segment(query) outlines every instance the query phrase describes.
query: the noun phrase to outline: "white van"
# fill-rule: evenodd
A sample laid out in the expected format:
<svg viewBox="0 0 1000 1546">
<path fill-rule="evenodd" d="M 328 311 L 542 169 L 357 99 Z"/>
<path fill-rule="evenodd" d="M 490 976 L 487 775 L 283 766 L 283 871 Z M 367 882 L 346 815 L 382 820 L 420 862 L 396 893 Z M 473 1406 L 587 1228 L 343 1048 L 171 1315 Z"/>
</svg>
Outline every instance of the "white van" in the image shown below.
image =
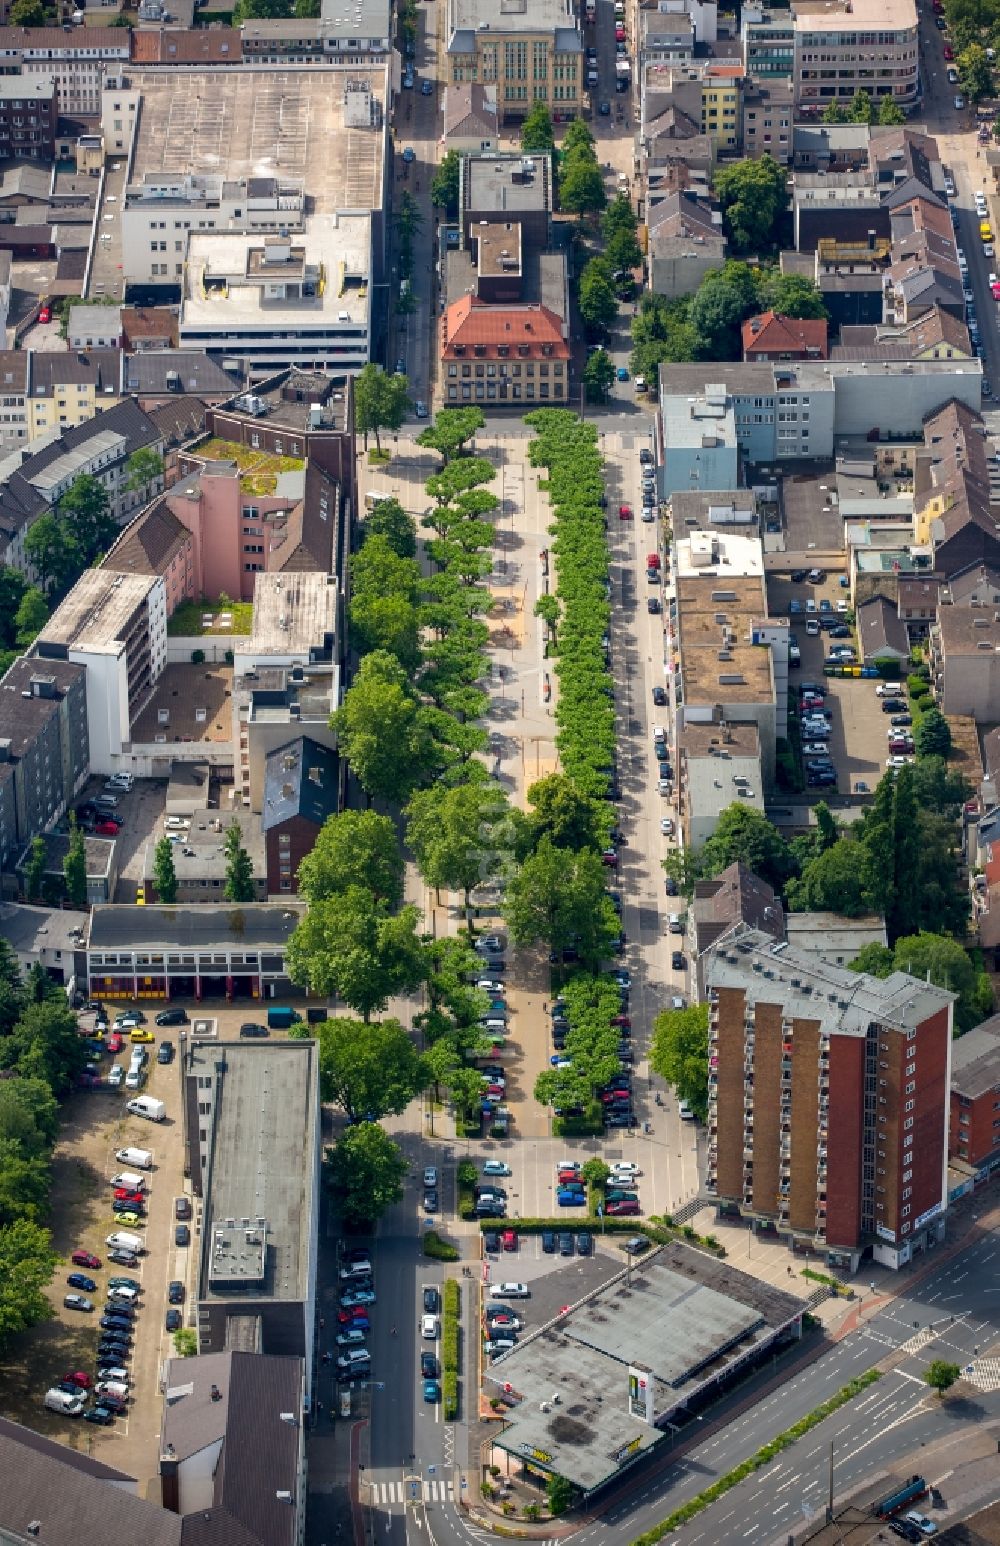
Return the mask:
<svg viewBox="0 0 1000 1546">
<path fill-rule="evenodd" d="M 112 1177 L 109 1184 L 115 1188 L 123 1188 L 133 1191 L 144 1191 L 146 1187 L 145 1179 L 138 1173 L 126 1170 Z"/>
<path fill-rule="evenodd" d="M 44 1407 L 61 1415 L 77 1417 L 82 1413 L 85 1403 L 82 1394 L 74 1394 L 51 1387 L 46 1393 L 44 1400 Z"/>
<path fill-rule="evenodd" d="M 148 1170 L 152 1168 L 153 1160 L 153 1152 L 144 1149 L 135 1147 L 126 1147 L 115 1151 L 115 1158 L 121 1163 L 134 1166 L 141 1170 Z"/>
<path fill-rule="evenodd" d="M 140 1254 L 144 1252 L 143 1242 L 139 1236 L 125 1231 L 116 1231 L 106 1237 L 105 1245 L 110 1249 L 116 1249 L 131 1252 L 135 1254 Z"/>
<path fill-rule="evenodd" d="M 126 1108 L 128 1112 L 159 1123 L 165 1119 L 165 1103 L 161 1100 L 148 1096 L 141 1096 L 126 1103 Z"/>
</svg>

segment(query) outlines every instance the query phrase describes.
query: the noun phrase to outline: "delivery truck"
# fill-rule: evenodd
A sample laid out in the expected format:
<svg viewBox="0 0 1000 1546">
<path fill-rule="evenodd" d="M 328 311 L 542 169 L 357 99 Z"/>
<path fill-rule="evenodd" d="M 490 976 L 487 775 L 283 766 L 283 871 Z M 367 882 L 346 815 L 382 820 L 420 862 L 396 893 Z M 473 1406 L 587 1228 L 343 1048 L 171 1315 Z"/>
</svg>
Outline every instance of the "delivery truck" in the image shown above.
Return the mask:
<svg viewBox="0 0 1000 1546">
<path fill-rule="evenodd" d="M 290 1007 L 275 1006 L 268 1009 L 267 1014 L 267 1023 L 270 1028 L 277 1028 L 288 1029 L 300 1019 L 298 1012 Z"/>
</svg>

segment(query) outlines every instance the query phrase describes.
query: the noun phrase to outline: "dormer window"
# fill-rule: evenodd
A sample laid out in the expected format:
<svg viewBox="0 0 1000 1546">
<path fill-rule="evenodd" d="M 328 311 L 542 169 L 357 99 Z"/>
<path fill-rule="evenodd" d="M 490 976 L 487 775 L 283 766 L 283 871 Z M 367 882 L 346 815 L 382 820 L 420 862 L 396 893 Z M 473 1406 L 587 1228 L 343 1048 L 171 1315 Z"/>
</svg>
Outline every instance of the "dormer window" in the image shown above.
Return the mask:
<svg viewBox="0 0 1000 1546">
<path fill-rule="evenodd" d="M 486 348 L 485 344 L 474 344 L 474 353 L 477 358 L 485 357 L 486 353 Z"/>
<path fill-rule="evenodd" d="M 498 345 L 497 351 L 499 358 L 505 358 L 509 357 L 509 345 L 505 344 Z"/>
<path fill-rule="evenodd" d="M 453 347 L 456 356 L 462 356 L 465 352 L 465 345 L 457 342 Z"/>
</svg>

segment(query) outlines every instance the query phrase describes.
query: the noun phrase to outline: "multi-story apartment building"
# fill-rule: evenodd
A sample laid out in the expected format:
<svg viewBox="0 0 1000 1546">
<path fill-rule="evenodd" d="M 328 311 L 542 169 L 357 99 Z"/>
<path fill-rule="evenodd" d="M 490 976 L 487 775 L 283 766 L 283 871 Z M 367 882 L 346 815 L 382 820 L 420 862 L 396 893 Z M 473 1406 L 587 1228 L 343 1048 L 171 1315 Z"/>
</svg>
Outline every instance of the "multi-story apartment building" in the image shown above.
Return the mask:
<svg viewBox="0 0 1000 1546">
<path fill-rule="evenodd" d="M 846 104 L 859 89 L 875 99 L 889 95 L 900 107 L 915 101 L 919 92 L 918 31 L 915 0 L 792 0 L 795 38 L 794 71 L 796 102 L 800 109 L 822 111 L 831 101 Z"/>
<path fill-rule="evenodd" d="M 535 101 L 546 102 L 555 118 L 576 116 L 584 96 L 583 46 L 572 0 L 534 0 L 530 7 L 525 0 L 517 0 L 497 13 L 489 0 L 449 0 L 447 23 L 449 82 L 457 84 L 477 81 L 496 86 L 498 113 L 502 122 L 525 117 Z"/>
<path fill-rule="evenodd" d="M 358 65 L 377 64 L 388 56 L 393 46 L 392 8 L 388 0 L 359 0 L 349 11 L 336 0 L 324 0 L 316 19 L 278 18 L 246 19 L 239 28 L 243 59 L 247 62 L 284 66 L 295 63 L 334 62 Z"/>
<path fill-rule="evenodd" d="M 189 233 L 217 231 L 235 233 L 302 231 L 305 205 L 304 189 L 300 181 L 269 177 L 229 179 L 221 175 L 190 174 L 171 177 L 149 172 L 141 182 L 127 186 L 121 213 L 123 272 L 127 284 L 180 284 L 187 258 Z"/>
<path fill-rule="evenodd" d="M 1000 1016 L 995 1015 L 956 1040 L 952 1052 L 952 1072 L 949 1139 L 949 1156 L 976 1168 L 983 1180 L 1000 1166 Z"/>
<path fill-rule="evenodd" d="M 58 111 L 69 117 L 97 117 L 101 109 L 101 95 L 105 74 L 116 74 L 128 65 L 131 48 L 129 29 L 106 27 L 72 29 L 68 32 L 47 28 L 24 28 L 8 26 L 0 28 L 0 74 L 25 78 L 38 76 L 55 78 L 58 89 Z"/>
<path fill-rule="evenodd" d="M 128 461 L 133 452 L 144 447 L 159 453 L 163 447 L 163 434 L 133 400 L 120 401 L 95 418 L 64 429 L 59 425 L 38 436 L 37 442 L 13 451 L 0 463 L 0 561 L 26 571 L 23 536 L 38 517 L 54 506 L 80 474 L 95 477 L 107 493 L 111 516 L 120 523 L 157 489 L 137 490 L 129 487 Z M 88 397 L 79 400 L 85 410 Z"/>
<path fill-rule="evenodd" d="M 0 76 L 0 159 L 27 159 L 51 162 L 54 158 L 56 130 L 59 110 L 57 82 L 53 76 L 40 74 L 27 79 L 11 76 Z"/>
<path fill-rule="evenodd" d="M 164 582 L 159 576 L 127 575 L 101 568 L 86 570 L 40 632 L 32 648 L 32 658 L 39 672 L 46 670 L 49 661 L 69 661 L 86 667 L 86 692 L 92 770 L 106 774 L 126 765 L 120 760 L 130 741 L 132 721 L 140 713 L 166 663 L 166 598 Z"/>
<path fill-rule="evenodd" d="M 831 1264 L 854 1272 L 865 1254 L 896 1270 L 943 1233 L 947 1200 L 948 1119 L 954 994 L 898 971 L 883 980 L 828 964 L 756 931 L 737 929 L 717 943 L 707 969 L 709 1021 L 708 1189 L 722 1211 L 776 1231 L 792 1246 L 818 1252 Z"/>
<path fill-rule="evenodd" d="M 21 658 L 14 662 L 0 683 L 0 886 L 29 842 L 63 814 L 89 772 L 89 740 L 84 667 L 71 662 Z"/>
</svg>

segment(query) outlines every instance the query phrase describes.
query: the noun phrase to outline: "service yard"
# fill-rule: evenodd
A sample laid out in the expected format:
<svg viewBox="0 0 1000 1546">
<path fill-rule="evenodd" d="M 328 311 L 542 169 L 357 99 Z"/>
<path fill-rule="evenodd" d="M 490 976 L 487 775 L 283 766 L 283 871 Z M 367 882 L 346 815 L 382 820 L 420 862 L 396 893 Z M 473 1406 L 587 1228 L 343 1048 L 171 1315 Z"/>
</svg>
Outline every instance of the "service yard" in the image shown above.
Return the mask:
<svg viewBox="0 0 1000 1546">
<path fill-rule="evenodd" d="M 184 1192 L 177 1062 L 157 1064 L 155 1046 L 150 1046 L 149 1076 L 143 1091 L 167 1102 L 167 1120 L 155 1124 L 126 1113 L 124 1095 L 103 1087 L 74 1094 L 64 1105 L 60 1137 L 54 1153 L 50 1229 L 61 1260 L 49 1289 L 54 1317 L 17 1340 L 0 1366 L 0 1410 L 4 1415 L 76 1449 L 97 1455 L 143 1480 L 156 1476 L 161 1407 L 159 1376 L 163 1361 L 172 1351 L 172 1341 L 164 1327 L 169 1279 L 185 1281 L 184 1325 L 191 1311 L 196 1250 L 174 1248 L 174 1198 Z M 142 1283 L 130 1368 L 131 1396 L 126 1414 L 106 1428 L 48 1411 L 43 1404 L 46 1391 L 69 1373 L 79 1371 L 94 1377 L 99 1325 L 111 1275 L 131 1276 Z M 115 1159 L 116 1148 L 147 1148 L 153 1151 L 153 1167 L 144 1174 L 148 1190 L 147 1219 L 142 1227 L 115 1225 L 110 1178 L 122 1170 L 134 1168 Z M 118 1227 L 143 1236 L 146 1248 L 136 1269 L 108 1262 L 105 1238 Z M 64 1295 L 75 1290 L 65 1280 L 74 1271 L 95 1280 L 92 1314 L 64 1307 Z M 100 1269 L 76 1265 L 69 1258 L 80 1248 L 100 1258 Z M 176 1043 L 176 1029 L 161 1031 L 147 1018 L 158 1040 L 168 1037 Z M 113 1060 L 109 1054 L 101 1063 L 105 1075 Z"/>
</svg>

